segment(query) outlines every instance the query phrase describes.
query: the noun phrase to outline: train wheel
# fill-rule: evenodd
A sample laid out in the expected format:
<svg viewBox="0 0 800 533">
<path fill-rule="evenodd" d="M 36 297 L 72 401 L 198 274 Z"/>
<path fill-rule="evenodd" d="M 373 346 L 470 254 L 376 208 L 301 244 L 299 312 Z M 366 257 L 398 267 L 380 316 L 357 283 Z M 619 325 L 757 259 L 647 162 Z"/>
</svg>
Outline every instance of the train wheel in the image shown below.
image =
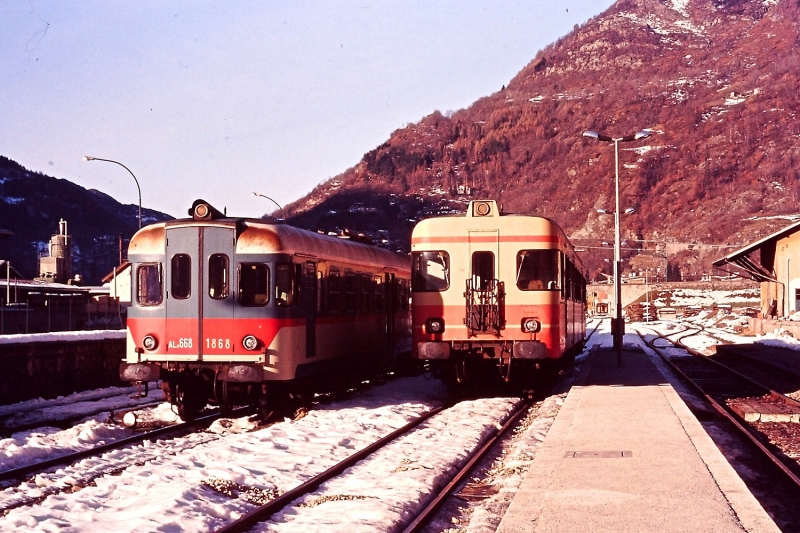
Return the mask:
<svg viewBox="0 0 800 533">
<path fill-rule="evenodd" d="M 188 381 L 184 380 L 176 384 L 174 390 L 174 402 L 177 408 L 179 417 L 186 422 L 194 421 L 202 408 L 197 406 L 200 403 L 196 397 L 196 393 L 192 389 Z"/>
<path fill-rule="evenodd" d="M 269 400 L 269 393 L 268 388 L 266 383 L 262 383 L 261 387 L 261 391 L 259 395 L 258 408 L 258 416 L 261 421 L 266 420 L 272 413 L 271 407 L 271 403 Z"/>
<path fill-rule="evenodd" d="M 171 386 L 169 381 L 162 381 L 160 385 L 161 388 L 164 395 L 165 400 L 170 403 L 172 403 L 172 393 Z"/>
</svg>

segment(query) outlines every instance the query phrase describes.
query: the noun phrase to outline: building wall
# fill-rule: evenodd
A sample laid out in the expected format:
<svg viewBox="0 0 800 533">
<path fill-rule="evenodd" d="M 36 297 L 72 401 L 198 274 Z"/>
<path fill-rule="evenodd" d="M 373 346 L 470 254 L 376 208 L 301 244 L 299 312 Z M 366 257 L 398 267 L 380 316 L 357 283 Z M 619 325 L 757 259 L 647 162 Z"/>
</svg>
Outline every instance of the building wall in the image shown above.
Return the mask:
<svg viewBox="0 0 800 533">
<path fill-rule="evenodd" d="M 797 291 L 800 291 L 800 231 L 777 241 L 776 246 L 774 268 L 777 283 L 772 283 L 766 293 L 762 292 L 762 312 L 769 309 L 771 304 L 775 303 L 775 316 L 787 316 L 800 309 L 800 301 L 797 297 Z M 767 312 L 765 315 L 771 314 Z"/>
</svg>

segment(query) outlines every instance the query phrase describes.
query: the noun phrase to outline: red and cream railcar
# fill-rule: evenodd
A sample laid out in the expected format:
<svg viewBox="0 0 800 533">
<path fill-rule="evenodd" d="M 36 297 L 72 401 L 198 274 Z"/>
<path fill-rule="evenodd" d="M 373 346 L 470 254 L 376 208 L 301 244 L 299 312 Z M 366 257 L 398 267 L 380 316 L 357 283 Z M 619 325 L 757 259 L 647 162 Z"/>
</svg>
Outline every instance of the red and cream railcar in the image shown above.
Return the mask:
<svg viewBox="0 0 800 533">
<path fill-rule="evenodd" d="M 228 218 L 200 199 L 190 209 L 191 218 L 150 225 L 136 233 L 129 244 L 129 258 L 132 264 L 132 304 L 128 316 L 127 357 L 119 372 L 123 381 L 144 382 L 162 379 L 162 386 L 185 420 L 194 417 L 208 401 L 228 410 L 232 404 L 258 399 L 265 413 L 273 396 L 324 386 L 329 382 L 353 382 L 395 369 L 401 354 L 410 353 L 411 327 L 409 304 L 410 276 L 408 256 L 366 244 L 254 219 Z"/>
<path fill-rule="evenodd" d="M 429 363 L 446 382 L 485 382 L 493 375 L 498 375 L 506 382 L 512 381 L 527 389 L 542 367 L 556 367 L 572 360 L 582 348 L 585 335 L 586 285 L 581 263 L 568 239 L 559 226 L 549 219 L 532 216 L 501 215 L 495 201 L 471 201 L 465 216 L 449 216 L 423 220 L 416 225 L 412 235 L 412 304 L 414 357 Z"/>
</svg>

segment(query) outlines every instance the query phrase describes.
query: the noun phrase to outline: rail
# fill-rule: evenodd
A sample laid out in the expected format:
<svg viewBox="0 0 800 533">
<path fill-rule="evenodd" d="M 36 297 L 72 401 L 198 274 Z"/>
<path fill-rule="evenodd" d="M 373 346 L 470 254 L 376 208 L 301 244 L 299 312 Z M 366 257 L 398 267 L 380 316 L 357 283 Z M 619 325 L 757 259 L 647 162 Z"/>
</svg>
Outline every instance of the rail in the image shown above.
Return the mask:
<svg viewBox="0 0 800 533">
<path fill-rule="evenodd" d="M 749 383 L 754 389 L 759 389 L 764 393 L 780 398 L 788 403 L 797 404 L 794 400 L 772 390 L 768 387 L 716 361 L 711 360 L 707 357 L 683 344 L 681 340 L 702 331 L 701 327 L 697 332 L 685 336 L 678 340 L 673 340 L 660 335 L 651 342 L 646 340 L 642 333 L 637 331 L 640 338 L 687 383 L 693 388 L 713 406 L 715 410 L 732 423 L 735 428 L 758 448 L 763 455 L 792 481 L 800 489 L 800 477 L 794 473 L 790 467 L 790 463 L 785 462 L 762 442 L 757 431 L 751 428 L 722 401 L 718 401 L 718 397 L 725 396 L 718 391 L 711 392 L 708 385 L 711 381 L 705 372 L 702 383 L 698 378 L 693 378 L 663 353 L 662 348 L 655 345 L 656 340 L 663 339 L 691 354 L 696 361 L 704 361 L 706 365 L 712 365 L 741 381 Z"/>
</svg>

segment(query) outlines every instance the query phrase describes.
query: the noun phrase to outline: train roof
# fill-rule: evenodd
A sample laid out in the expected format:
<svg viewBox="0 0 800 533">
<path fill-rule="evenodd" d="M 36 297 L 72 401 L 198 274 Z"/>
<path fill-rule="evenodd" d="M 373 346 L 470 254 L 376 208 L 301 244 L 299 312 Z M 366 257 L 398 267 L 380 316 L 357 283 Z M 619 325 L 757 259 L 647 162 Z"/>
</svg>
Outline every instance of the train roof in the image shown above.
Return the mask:
<svg viewBox="0 0 800 533">
<path fill-rule="evenodd" d="M 237 235 L 235 250 L 237 254 L 282 254 L 375 266 L 390 270 L 409 271 L 410 263 L 407 255 L 347 239 L 325 235 L 283 224 L 272 224 L 259 219 L 231 218 L 208 220 L 181 219 L 150 225 L 137 232 L 131 240 L 129 247 L 129 254 L 164 254 L 166 231 L 178 227 L 227 227 L 235 230 Z"/>
</svg>

